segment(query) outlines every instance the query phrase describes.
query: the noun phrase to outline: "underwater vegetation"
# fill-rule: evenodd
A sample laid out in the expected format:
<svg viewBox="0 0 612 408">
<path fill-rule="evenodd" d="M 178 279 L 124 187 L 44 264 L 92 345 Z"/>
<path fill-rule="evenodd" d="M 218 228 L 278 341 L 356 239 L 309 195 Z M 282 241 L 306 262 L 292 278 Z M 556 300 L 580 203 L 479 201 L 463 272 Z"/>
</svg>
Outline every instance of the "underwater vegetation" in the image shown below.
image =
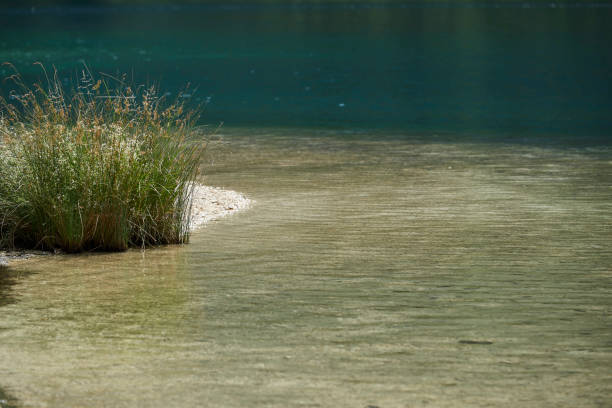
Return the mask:
<svg viewBox="0 0 612 408">
<path fill-rule="evenodd" d="M 73 89 L 66 91 L 56 72 L 49 76 L 41 64 L 47 82 L 27 86 L 13 66 L 9 65 L 15 73 L 4 81 L 3 86 L 13 87 L 0 100 L 0 230 L 0 248 L 37 248 L 75 252 L 87 250 L 124 250 L 129 247 L 179 243 L 187 242 L 189 235 L 190 199 L 205 145 L 197 124 L 198 110 L 186 109 L 180 95 L 171 102 L 153 86 L 131 86 L 125 76 L 95 75 L 85 66 L 80 73 Z"/>
</svg>

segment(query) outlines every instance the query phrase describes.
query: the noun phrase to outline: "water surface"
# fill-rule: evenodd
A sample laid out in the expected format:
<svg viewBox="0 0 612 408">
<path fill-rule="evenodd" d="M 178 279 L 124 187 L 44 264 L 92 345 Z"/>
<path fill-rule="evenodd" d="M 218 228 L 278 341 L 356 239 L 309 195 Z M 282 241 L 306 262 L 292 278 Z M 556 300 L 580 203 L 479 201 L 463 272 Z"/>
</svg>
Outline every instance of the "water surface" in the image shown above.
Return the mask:
<svg viewBox="0 0 612 408">
<path fill-rule="evenodd" d="M 612 153 L 609 148 L 562 149 L 498 144 L 433 142 L 376 135 L 342 135 L 304 130 L 227 131 L 210 151 L 207 182 L 245 192 L 257 202 L 251 210 L 217 222 L 194 234 L 191 245 L 121 253 L 47 258 L 13 267 L 1 295 L 13 300 L 0 307 L 0 359 L 3 363 L 3 387 L 27 406 L 347 406 L 605 406 L 612 391 L 611 283 Z"/>
<path fill-rule="evenodd" d="M 225 121 L 203 164 L 206 183 L 241 191 L 256 201 L 254 207 L 195 232 L 189 245 L 123 253 L 49 257 L 16 264 L 0 274 L 0 406 L 49 407 L 186 407 L 209 406 L 232 407 L 485 407 L 604 407 L 612 394 L 612 187 L 610 51 L 612 9 L 604 4 L 463 3 L 454 7 L 413 2 L 402 5 L 257 6 L 0 8 L 0 60 L 12 61 L 28 80 L 43 77 L 34 61 L 56 66 L 68 87 L 84 61 L 96 72 L 125 72 L 136 81 L 159 81 L 173 95 L 188 82 L 199 88 L 188 100 L 207 104 L 204 120 L 213 126 Z"/>
<path fill-rule="evenodd" d="M 136 81 L 160 82 L 164 89 L 174 92 L 189 82 L 198 89 L 193 102 L 208 103 L 205 119 L 209 123 L 225 122 L 230 125 L 408 129 L 416 131 L 451 131 L 473 136 L 487 132 L 489 137 L 570 138 L 575 141 L 608 141 L 612 126 L 612 91 L 611 87 L 612 55 L 610 48 L 612 9 L 608 3 L 528 3 L 454 3 L 410 2 L 385 6 L 378 4 L 323 4 L 295 7 L 276 2 L 267 5 L 131 7 L 0 8 L 0 61 L 12 61 L 28 79 L 44 78 L 34 61 L 56 66 L 70 84 L 85 61 L 94 72 L 125 73 Z"/>
</svg>

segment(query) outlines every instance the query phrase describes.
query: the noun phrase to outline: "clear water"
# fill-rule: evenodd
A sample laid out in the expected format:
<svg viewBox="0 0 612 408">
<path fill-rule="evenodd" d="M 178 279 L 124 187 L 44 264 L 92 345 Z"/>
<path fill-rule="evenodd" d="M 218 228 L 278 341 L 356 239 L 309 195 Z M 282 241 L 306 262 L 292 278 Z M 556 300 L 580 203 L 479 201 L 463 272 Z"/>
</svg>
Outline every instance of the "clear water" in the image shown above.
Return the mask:
<svg viewBox="0 0 612 408">
<path fill-rule="evenodd" d="M 106 9 L 65 10 L 40 16 L 3 15 L 1 50 L 19 64 L 43 54 L 69 72 L 80 57 L 106 71 L 134 66 L 137 72 L 177 87 L 186 79 L 200 84 L 200 95 L 214 94 L 207 118 L 227 121 L 204 162 L 207 183 L 244 192 L 257 202 L 251 210 L 217 222 L 194 234 L 189 245 L 112 254 L 48 257 L 17 264 L 0 273 L 0 401 L 0 406 L 51 407 L 88 406 L 354 407 L 459 406 L 605 407 L 612 396 L 612 151 L 609 141 L 609 53 L 603 49 L 608 9 L 380 8 L 205 8 L 162 14 L 147 8 L 117 14 Z M 308 81 L 293 72 L 313 74 L 319 66 L 323 74 Z M 550 72 L 543 83 L 532 73 Z"/>
<path fill-rule="evenodd" d="M 212 147 L 207 182 L 244 191 L 257 202 L 253 209 L 216 223 L 195 234 L 190 245 L 116 254 L 97 254 L 43 259 L 11 267 L 0 287 L 0 360 L 3 366 L 2 386 L 27 406 L 347 406 L 601 406 L 606 406 L 612 391 L 611 283 L 612 151 L 603 148 L 566 150 L 528 146 L 371 140 L 370 134 L 345 139 L 333 134 L 310 131 L 264 131 L 226 132 L 224 145 Z"/>
</svg>

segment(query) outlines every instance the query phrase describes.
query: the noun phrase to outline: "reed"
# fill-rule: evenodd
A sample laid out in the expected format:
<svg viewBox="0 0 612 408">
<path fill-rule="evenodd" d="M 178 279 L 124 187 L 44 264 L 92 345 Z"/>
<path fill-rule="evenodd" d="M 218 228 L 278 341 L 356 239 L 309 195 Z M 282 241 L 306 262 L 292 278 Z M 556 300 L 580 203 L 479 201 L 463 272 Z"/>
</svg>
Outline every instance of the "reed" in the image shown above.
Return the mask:
<svg viewBox="0 0 612 408">
<path fill-rule="evenodd" d="M 47 79 L 44 85 L 27 86 L 17 72 L 9 78 L 13 88 L 6 98 L 0 97 L 0 132 L 2 139 L 0 150 L 0 246 L 6 248 L 27 248 L 60 249 L 67 252 L 90 250 L 124 250 L 129 247 L 179 243 L 187 242 L 189 235 L 191 195 L 205 145 L 196 126 L 197 111 L 185 109 L 180 96 L 173 102 L 167 101 L 154 86 L 129 86 L 124 79 L 102 75 L 97 79 L 85 66 L 74 89 L 66 93 L 55 71 L 49 78 L 42 67 Z"/>
</svg>

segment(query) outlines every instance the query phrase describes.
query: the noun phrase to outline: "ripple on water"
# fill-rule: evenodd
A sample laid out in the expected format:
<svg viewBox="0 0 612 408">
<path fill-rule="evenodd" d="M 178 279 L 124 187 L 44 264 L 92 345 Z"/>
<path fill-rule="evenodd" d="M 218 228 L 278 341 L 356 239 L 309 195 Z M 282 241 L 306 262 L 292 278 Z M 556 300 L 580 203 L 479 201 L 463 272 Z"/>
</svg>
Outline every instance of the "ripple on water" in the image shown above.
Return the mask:
<svg viewBox="0 0 612 408">
<path fill-rule="evenodd" d="M 397 406 L 401 405 L 470 406 L 604 405 L 612 391 L 610 379 L 611 250 L 608 244 L 612 201 L 610 151 L 565 150 L 532 146 L 430 142 L 391 135 L 319 134 L 313 131 L 244 131 L 224 129 L 223 142 L 211 145 L 205 182 L 245 193 L 256 200 L 258 205 L 196 231 L 190 245 L 124 253 L 42 258 L 16 266 L 9 284 L 0 284 L 0 297 L 14 299 L 0 308 L 0 357 L 5 375 L 1 383 L 27 405 L 100 406 L 304 406 Z"/>
</svg>

